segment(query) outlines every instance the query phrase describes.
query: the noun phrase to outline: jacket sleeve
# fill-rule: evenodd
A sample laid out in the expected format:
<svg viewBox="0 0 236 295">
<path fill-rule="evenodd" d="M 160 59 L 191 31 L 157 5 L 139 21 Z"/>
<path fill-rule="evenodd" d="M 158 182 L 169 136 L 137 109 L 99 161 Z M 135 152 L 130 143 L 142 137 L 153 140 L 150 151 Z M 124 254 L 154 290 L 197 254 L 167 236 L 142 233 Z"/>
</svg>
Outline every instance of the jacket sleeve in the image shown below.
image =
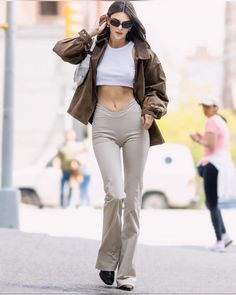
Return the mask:
<svg viewBox="0 0 236 295">
<path fill-rule="evenodd" d="M 84 30 L 83 30 L 79 32 L 79 36 L 64 39 L 57 42 L 53 49 L 54 52 L 58 55 L 66 62 L 68 62 L 72 64 L 77 64 L 81 63 L 86 56 L 92 44 L 92 39 L 90 35 Z"/>
<path fill-rule="evenodd" d="M 145 81 L 145 96 L 142 108 L 142 115 L 147 114 L 152 115 L 156 119 L 160 119 L 164 115 L 165 115 L 167 111 L 167 107 L 169 100 L 166 94 L 166 90 L 165 75 L 160 62 L 157 57 L 155 53 L 151 52 L 151 58 L 147 62 L 144 69 Z"/>
</svg>

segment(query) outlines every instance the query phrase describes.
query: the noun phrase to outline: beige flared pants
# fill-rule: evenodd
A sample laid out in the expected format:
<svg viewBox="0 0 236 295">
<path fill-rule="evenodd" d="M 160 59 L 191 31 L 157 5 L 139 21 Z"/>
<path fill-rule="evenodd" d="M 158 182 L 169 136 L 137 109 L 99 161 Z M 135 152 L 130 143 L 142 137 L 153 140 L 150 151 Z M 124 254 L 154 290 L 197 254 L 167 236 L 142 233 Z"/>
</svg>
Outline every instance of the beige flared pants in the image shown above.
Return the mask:
<svg viewBox="0 0 236 295">
<path fill-rule="evenodd" d="M 139 215 L 141 206 L 142 186 L 143 173 L 149 148 L 149 135 L 148 131 L 144 129 L 141 119 L 141 110 L 139 105 L 134 98 L 123 110 L 116 112 L 111 111 L 98 104 L 95 111 L 92 129 L 93 144 L 94 150 L 104 183 L 105 197 L 103 217 L 103 227 L 102 240 L 97 259 L 96 268 L 100 270 L 109 271 L 115 271 L 117 268 L 117 274 L 116 278 L 118 287 L 125 284 L 129 284 L 134 285 L 136 280 L 136 274 L 134 262 L 136 246 L 140 228 L 139 223 Z M 122 154 L 123 156 L 124 181 L 122 177 Z M 122 202 L 124 199 L 124 212 L 122 221 Z"/>
</svg>

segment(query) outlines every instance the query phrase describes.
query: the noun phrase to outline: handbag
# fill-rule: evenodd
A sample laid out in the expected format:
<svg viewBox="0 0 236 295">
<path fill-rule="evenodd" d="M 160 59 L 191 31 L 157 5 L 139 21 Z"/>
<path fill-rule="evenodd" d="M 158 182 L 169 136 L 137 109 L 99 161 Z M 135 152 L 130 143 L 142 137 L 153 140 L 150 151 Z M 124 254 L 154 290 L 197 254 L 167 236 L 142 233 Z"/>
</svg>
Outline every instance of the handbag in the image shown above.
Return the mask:
<svg viewBox="0 0 236 295">
<path fill-rule="evenodd" d="M 77 87 L 81 85 L 84 81 L 89 69 L 91 54 L 92 56 L 92 52 L 96 44 L 96 38 L 93 38 L 92 44 L 90 50 L 85 58 L 80 64 L 76 65 L 76 67 L 74 73 L 74 79 L 73 79 Z"/>
</svg>

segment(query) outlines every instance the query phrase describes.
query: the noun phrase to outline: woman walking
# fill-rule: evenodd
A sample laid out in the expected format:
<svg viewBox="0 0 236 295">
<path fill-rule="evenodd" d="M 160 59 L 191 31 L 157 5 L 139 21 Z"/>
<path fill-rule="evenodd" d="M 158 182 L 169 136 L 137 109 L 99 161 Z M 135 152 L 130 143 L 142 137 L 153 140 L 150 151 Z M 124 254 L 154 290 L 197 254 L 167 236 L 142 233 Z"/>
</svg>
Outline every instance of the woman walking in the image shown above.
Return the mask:
<svg viewBox="0 0 236 295">
<path fill-rule="evenodd" d="M 103 178 L 105 194 L 102 240 L 97 259 L 96 268 L 100 270 L 99 274 L 104 283 L 109 285 L 113 284 L 116 270 L 116 277 L 117 287 L 122 290 L 131 291 L 134 287 L 136 279 L 136 273 L 134 261 L 139 229 L 139 214 L 141 206 L 142 186 L 143 173 L 148 151 L 150 145 L 160 144 L 164 141 L 154 119 L 159 119 L 166 113 L 168 101 L 166 93 L 165 76 L 159 60 L 146 41 L 145 30 L 137 16 L 133 5 L 128 1 L 115 1 L 109 8 L 107 14 L 100 17 L 99 26 L 89 33 L 84 30 L 80 32 L 78 37 L 64 39 L 56 44 L 54 50 L 63 60 L 77 65 L 89 54 L 89 50 L 92 43 L 92 37 L 97 36 L 96 45 L 91 55 L 90 67 L 85 80 L 81 86 L 77 88 L 68 111 L 73 116 L 85 124 L 92 123 L 92 138 L 95 155 Z M 122 150 L 124 173 L 124 182 L 121 171 L 121 150 Z M 124 200 L 123 223 L 122 220 L 122 204 Z"/>
<path fill-rule="evenodd" d="M 204 155 L 199 164 L 198 169 L 200 176 L 203 177 L 205 195 L 206 197 L 206 205 L 210 212 L 212 224 L 216 235 L 216 243 L 209 249 L 219 252 L 224 252 L 226 247 L 233 242 L 227 233 L 218 204 L 219 198 L 230 198 L 234 196 L 236 192 L 234 188 L 236 179 L 235 174 L 235 169 L 229 151 L 229 139 L 230 137 L 228 128 L 224 118 L 218 114 L 218 104 L 216 100 L 209 98 L 207 98 L 201 101 L 203 112 L 207 119 L 206 123 L 205 132 L 203 135 L 198 132 L 189 135 L 193 140 L 204 147 Z"/>
</svg>

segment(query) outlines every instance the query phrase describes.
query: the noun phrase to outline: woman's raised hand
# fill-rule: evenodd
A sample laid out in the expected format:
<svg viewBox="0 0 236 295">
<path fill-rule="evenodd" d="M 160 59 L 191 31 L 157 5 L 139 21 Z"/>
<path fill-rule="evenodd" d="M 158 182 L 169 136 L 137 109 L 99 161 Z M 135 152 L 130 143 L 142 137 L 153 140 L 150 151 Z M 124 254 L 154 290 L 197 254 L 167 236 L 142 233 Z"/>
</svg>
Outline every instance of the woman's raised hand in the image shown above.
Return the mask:
<svg viewBox="0 0 236 295">
<path fill-rule="evenodd" d="M 108 17 L 106 14 L 104 15 L 103 15 L 99 18 L 98 33 L 98 34 L 102 32 L 106 26 L 107 25 Z"/>
<path fill-rule="evenodd" d="M 107 24 L 108 16 L 106 15 L 102 15 L 97 22 L 97 25 L 96 23 L 95 27 L 90 34 L 92 37 L 96 35 L 101 33 L 103 31 Z"/>
</svg>

